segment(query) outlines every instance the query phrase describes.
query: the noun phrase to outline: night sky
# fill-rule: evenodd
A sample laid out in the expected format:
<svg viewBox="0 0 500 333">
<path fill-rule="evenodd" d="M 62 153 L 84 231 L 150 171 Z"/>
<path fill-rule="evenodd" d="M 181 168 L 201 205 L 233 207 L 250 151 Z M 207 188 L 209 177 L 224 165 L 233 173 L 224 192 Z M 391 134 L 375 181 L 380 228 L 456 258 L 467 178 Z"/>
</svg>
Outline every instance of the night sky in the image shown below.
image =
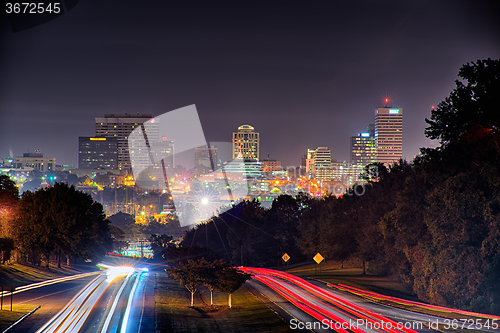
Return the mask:
<svg viewBox="0 0 500 333">
<path fill-rule="evenodd" d="M 403 154 L 409 160 L 430 142 L 423 134 L 431 108 L 450 94 L 461 65 L 479 59 L 500 58 L 500 16 L 495 1 L 323 1 L 213 2 L 125 1 L 84 0 L 66 14 L 45 24 L 16 33 L 12 32 L 6 17 L 2 14 L 0 42 L 0 159 L 40 148 L 47 157 L 56 157 L 58 164 L 78 164 L 78 136 L 94 136 L 94 118 L 109 113 L 150 113 L 154 116 L 192 104 L 196 105 L 207 141 L 230 141 L 232 132 L 243 124 L 252 124 L 261 135 L 261 158 L 269 153 L 285 165 L 298 165 L 309 147 L 330 146 L 333 158 L 350 161 L 350 137 L 365 130 L 367 125 L 374 122 L 374 111 L 386 97 L 392 98 L 394 107 L 404 108 Z"/>
</svg>

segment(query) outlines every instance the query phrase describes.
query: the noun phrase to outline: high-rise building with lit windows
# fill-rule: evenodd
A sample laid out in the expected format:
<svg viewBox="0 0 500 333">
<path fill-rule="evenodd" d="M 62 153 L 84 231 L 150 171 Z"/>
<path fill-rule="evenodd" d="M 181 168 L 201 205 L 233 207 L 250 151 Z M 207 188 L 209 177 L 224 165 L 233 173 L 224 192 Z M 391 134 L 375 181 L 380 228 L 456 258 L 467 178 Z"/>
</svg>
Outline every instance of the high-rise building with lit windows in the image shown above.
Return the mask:
<svg viewBox="0 0 500 333">
<path fill-rule="evenodd" d="M 331 181 L 333 176 L 332 162 L 331 155 L 331 150 L 326 147 L 318 147 L 315 151 L 314 156 L 314 160 L 315 178 L 320 181 Z"/>
<path fill-rule="evenodd" d="M 104 137 L 79 137 L 79 161 L 78 168 L 83 169 L 117 170 L 118 166 L 118 143 L 116 138 L 112 137 L 108 138 Z"/>
<path fill-rule="evenodd" d="M 95 137 L 117 138 L 118 160 L 117 169 L 128 172 L 132 170 L 130 159 L 128 141 L 128 137 L 135 128 L 148 121 L 150 122 L 152 126 L 148 126 L 148 142 L 159 142 L 159 127 L 155 119 L 149 114 L 105 114 L 104 117 L 95 118 Z M 145 151 L 142 154 L 134 153 L 135 159 L 140 160 L 143 154 L 144 164 L 149 163 L 149 152 Z M 130 149 L 134 149 L 134 147 L 130 147 Z"/>
<path fill-rule="evenodd" d="M 207 146 L 209 145 L 195 148 L 195 168 L 197 174 L 202 174 L 210 172 L 217 170 L 220 166 L 218 155 L 218 150 L 217 146 Z"/>
<path fill-rule="evenodd" d="M 367 132 L 358 133 L 358 135 L 351 137 L 351 164 L 355 165 L 364 166 L 377 161 L 377 148 L 375 136 L 375 124 L 370 124 L 367 128 Z"/>
<path fill-rule="evenodd" d="M 386 106 L 375 110 L 375 136 L 377 148 L 377 162 L 383 163 L 387 166 L 397 161 L 402 158 L 403 128 L 403 108 L 398 108 L 390 107 Z"/>
<path fill-rule="evenodd" d="M 314 158 L 316 151 L 315 149 L 308 149 L 308 151 L 305 157 L 304 161 L 306 173 L 309 177 L 314 177 L 315 173 L 314 160 Z"/>
<path fill-rule="evenodd" d="M 259 133 L 254 131 L 254 127 L 247 125 L 243 125 L 238 128 L 238 132 L 233 132 L 232 143 L 232 159 L 252 159 L 259 160 L 259 150 L 260 142 Z"/>
</svg>

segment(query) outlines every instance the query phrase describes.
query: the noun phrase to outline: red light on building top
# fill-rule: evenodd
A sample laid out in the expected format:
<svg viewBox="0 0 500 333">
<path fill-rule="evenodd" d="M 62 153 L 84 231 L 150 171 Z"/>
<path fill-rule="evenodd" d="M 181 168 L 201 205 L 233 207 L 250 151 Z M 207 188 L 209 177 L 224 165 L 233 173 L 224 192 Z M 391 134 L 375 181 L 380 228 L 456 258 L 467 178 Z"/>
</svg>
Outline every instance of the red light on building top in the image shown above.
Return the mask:
<svg viewBox="0 0 500 333">
<path fill-rule="evenodd" d="M 165 141 L 166 139 L 165 135 L 164 137 L 163 135 L 162 140 Z"/>
<path fill-rule="evenodd" d="M 388 103 L 389 101 L 389 99 L 387 98 L 385 98 L 385 103 Z"/>
</svg>

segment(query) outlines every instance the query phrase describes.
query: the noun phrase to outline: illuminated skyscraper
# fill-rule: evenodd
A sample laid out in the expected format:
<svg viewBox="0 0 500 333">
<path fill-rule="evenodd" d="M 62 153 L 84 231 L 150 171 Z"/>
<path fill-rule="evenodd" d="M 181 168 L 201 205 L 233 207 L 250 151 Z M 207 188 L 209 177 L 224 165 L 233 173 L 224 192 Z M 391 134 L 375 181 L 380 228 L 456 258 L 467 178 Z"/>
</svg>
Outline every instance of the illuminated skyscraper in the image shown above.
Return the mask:
<svg viewBox="0 0 500 333">
<path fill-rule="evenodd" d="M 377 161 L 377 149 L 375 135 L 375 125 L 371 123 L 368 127 L 366 132 L 360 133 L 356 136 L 351 137 L 351 164 L 355 165 L 364 166 Z"/>
<path fill-rule="evenodd" d="M 204 146 L 195 148 L 195 166 L 199 169 L 198 171 L 202 173 L 211 172 L 215 171 L 220 165 L 218 158 L 218 150 L 217 146 Z"/>
<path fill-rule="evenodd" d="M 402 158 L 403 120 L 403 108 L 398 108 L 388 107 L 387 106 L 375 109 L 375 138 L 377 142 L 377 162 L 383 163 L 387 166 L 397 161 Z M 388 101 L 386 98 L 386 104 Z"/>
<path fill-rule="evenodd" d="M 243 125 L 238 128 L 238 132 L 233 132 L 232 145 L 232 158 L 235 159 L 239 158 L 244 159 L 252 159 L 259 160 L 259 148 L 260 144 L 259 133 L 254 131 L 254 127 L 247 125 Z"/>
<path fill-rule="evenodd" d="M 115 138 L 117 139 L 118 159 L 118 169 L 127 172 L 131 171 L 131 166 L 128 143 L 128 137 L 133 130 L 145 122 L 150 121 L 152 126 L 148 126 L 148 142 L 158 142 L 159 138 L 159 131 L 158 124 L 155 123 L 155 119 L 149 114 L 105 114 L 104 117 L 95 118 L 95 135 L 100 137 Z M 149 160 L 149 152 L 144 150 L 143 154 L 134 154 L 136 161 L 135 163 L 143 163 L 148 166 Z M 130 147 L 130 149 L 134 149 L 134 147 Z"/>
<path fill-rule="evenodd" d="M 333 173 L 331 155 L 331 150 L 326 147 L 318 147 L 314 154 L 314 160 L 315 178 L 320 181 L 331 181 L 333 177 Z"/>
<path fill-rule="evenodd" d="M 79 169 L 98 169 L 115 170 L 118 166 L 118 155 L 117 140 L 116 138 L 96 137 L 79 137 Z"/>
<path fill-rule="evenodd" d="M 305 156 L 305 161 L 304 159 L 306 175 L 310 177 L 310 178 L 314 178 L 315 174 L 314 158 L 316 151 L 315 149 L 308 149 L 308 151 L 306 155 Z"/>
</svg>

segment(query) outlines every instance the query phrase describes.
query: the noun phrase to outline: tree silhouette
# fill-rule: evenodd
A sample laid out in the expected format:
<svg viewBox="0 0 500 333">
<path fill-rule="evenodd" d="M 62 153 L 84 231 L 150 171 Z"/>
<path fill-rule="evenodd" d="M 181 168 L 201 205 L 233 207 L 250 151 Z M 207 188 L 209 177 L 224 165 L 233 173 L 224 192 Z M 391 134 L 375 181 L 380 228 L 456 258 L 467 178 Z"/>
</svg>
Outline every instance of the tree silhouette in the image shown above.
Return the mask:
<svg viewBox="0 0 500 333">
<path fill-rule="evenodd" d="M 34 192 L 25 192 L 18 205 L 17 227 L 15 233 L 16 242 L 21 251 L 36 257 L 40 254 L 44 256 L 48 268 L 50 255 L 58 255 L 58 265 L 60 265 L 60 256 L 66 255 L 69 263 L 69 257 L 75 257 L 83 259 L 93 258 L 98 255 L 103 255 L 112 249 L 112 240 L 109 230 L 109 221 L 105 219 L 101 204 L 94 202 L 90 196 L 77 190 L 72 186 L 56 182 L 54 186 Z"/>
<path fill-rule="evenodd" d="M 445 146 L 463 136 L 476 125 L 481 128 L 486 132 L 500 130 L 500 114 L 498 111 L 498 105 L 500 105 L 500 71 L 500 59 L 493 60 L 488 59 L 486 60 L 479 60 L 475 63 L 463 65 L 459 72 L 458 76 L 465 81 L 465 85 L 462 81 L 456 80 L 456 87 L 444 101 L 438 104 L 437 108 L 431 112 L 431 118 L 425 120 L 430 126 L 425 129 L 426 136 L 431 139 L 440 139 L 441 145 Z"/>
<path fill-rule="evenodd" d="M 229 294 L 228 299 L 228 305 L 231 309 L 232 305 L 232 301 L 231 298 L 232 294 L 240 288 L 245 281 L 251 279 L 251 274 L 240 272 L 236 268 L 232 267 L 227 267 L 217 273 L 218 280 L 217 289 L 223 292 L 227 292 Z"/>
</svg>

